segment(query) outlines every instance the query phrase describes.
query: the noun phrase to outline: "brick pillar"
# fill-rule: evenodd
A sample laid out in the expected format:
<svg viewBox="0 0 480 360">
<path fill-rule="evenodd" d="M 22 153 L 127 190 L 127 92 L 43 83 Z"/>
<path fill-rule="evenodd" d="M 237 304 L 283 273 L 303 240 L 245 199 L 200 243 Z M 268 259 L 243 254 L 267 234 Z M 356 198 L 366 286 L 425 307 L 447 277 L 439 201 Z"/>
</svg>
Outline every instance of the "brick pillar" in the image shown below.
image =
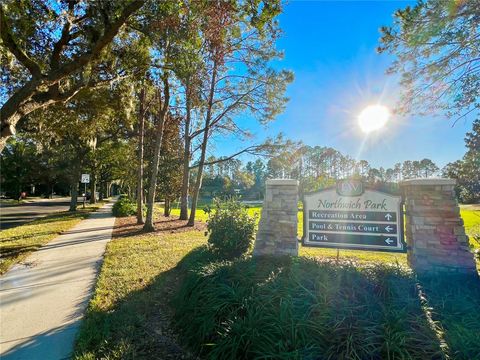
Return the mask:
<svg viewBox="0 0 480 360">
<path fill-rule="evenodd" d="M 455 179 L 412 179 L 404 181 L 400 184 L 405 197 L 406 215 L 406 240 L 408 247 L 407 258 L 409 265 L 419 273 L 431 273 L 446 272 L 476 274 L 476 267 L 474 257 L 469 248 L 469 241 L 466 235 L 454 191 Z"/>
<path fill-rule="evenodd" d="M 298 255 L 297 224 L 298 202 L 298 181 L 287 179 L 272 179 L 266 181 L 266 192 L 255 242 L 254 255 Z"/>
</svg>

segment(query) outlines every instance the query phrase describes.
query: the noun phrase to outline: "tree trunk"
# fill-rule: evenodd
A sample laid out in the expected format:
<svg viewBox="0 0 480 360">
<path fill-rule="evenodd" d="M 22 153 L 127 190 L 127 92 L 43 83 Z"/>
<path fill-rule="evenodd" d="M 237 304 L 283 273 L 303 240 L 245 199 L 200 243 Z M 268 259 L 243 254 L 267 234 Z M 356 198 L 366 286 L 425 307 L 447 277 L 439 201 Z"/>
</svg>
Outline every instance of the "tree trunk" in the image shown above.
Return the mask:
<svg viewBox="0 0 480 360">
<path fill-rule="evenodd" d="M 139 130 L 138 157 L 137 184 L 137 224 L 144 224 L 143 207 L 143 176 L 144 168 L 143 170 L 144 147 L 144 113 L 145 89 L 142 87 L 140 94 L 139 113 Z"/>
<path fill-rule="evenodd" d="M 73 212 L 77 210 L 77 206 L 78 190 L 78 181 L 75 180 L 75 181 L 71 183 L 71 198 L 69 211 Z"/>
<path fill-rule="evenodd" d="M 165 198 L 164 212 L 164 216 L 167 217 L 169 217 L 171 212 L 171 203 L 169 198 Z"/>
<path fill-rule="evenodd" d="M 6 147 L 7 142 L 11 135 L 5 132 L 6 133 L 0 133 L 0 153 L 2 153 L 4 148 Z"/>
<path fill-rule="evenodd" d="M 201 148 L 201 154 L 198 167 L 198 171 L 193 195 L 190 216 L 187 225 L 190 226 L 194 226 L 197 203 L 202 181 L 203 171 L 205 161 L 208 139 L 212 114 L 213 101 L 215 89 L 216 82 L 217 68 L 217 64 L 218 63 L 214 62 L 212 72 L 212 77 L 210 87 L 207 112 L 205 122 L 205 126 Z"/>
<path fill-rule="evenodd" d="M 192 198 L 191 210 L 189 219 L 187 225 L 190 226 L 194 226 L 195 222 L 196 209 L 198 200 L 199 192 L 199 191 L 201 187 L 203 172 L 203 167 L 202 160 L 199 164 L 198 171 Z M 202 147 L 202 157 L 204 157 L 203 152 L 203 144 Z"/>
<path fill-rule="evenodd" d="M 180 220 L 188 220 L 188 194 L 189 190 L 190 164 L 190 148 L 191 144 L 190 131 L 191 116 L 190 97 L 190 88 L 189 83 L 187 80 L 186 93 L 186 119 L 185 123 L 184 146 L 183 173 L 181 193 L 180 210 Z"/>
<path fill-rule="evenodd" d="M 96 192 L 97 184 L 96 180 L 95 171 L 92 171 L 91 181 L 90 188 L 91 195 L 90 198 L 90 204 L 96 204 Z"/>
<path fill-rule="evenodd" d="M 180 220 L 188 220 L 188 202 L 189 184 L 190 170 L 189 166 L 190 161 L 189 159 L 190 151 L 185 150 L 185 157 L 183 161 L 183 175 L 181 192 L 180 209 Z M 188 153 L 188 158 L 187 156 Z"/>
<path fill-rule="evenodd" d="M 100 188 L 99 195 L 99 199 L 97 200 L 102 201 L 103 201 L 105 196 L 105 191 L 104 193 L 105 187 L 105 183 L 103 182 L 101 182 L 99 188 Z"/>
<path fill-rule="evenodd" d="M 11 97 L 2 105 L 0 112 L 1 116 L 0 135 L 0 153 L 2 152 L 10 136 L 15 135 L 16 130 L 16 126 L 19 120 L 30 112 L 37 108 L 32 109 L 24 104 L 31 98 L 40 82 L 39 79 L 33 78 L 26 82 L 22 87 L 15 91 Z"/>
<path fill-rule="evenodd" d="M 147 232 L 155 231 L 153 218 L 155 195 L 158 173 L 158 169 L 160 158 L 160 154 L 162 142 L 165 119 L 168 111 L 169 97 L 169 89 L 168 78 L 165 74 L 163 81 L 164 85 L 164 96 L 163 107 L 162 104 L 161 92 L 159 91 L 160 114 L 158 124 L 157 124 L 153 163 L 151 173 L 149 184 L 149 189 L 147 199 L 147 213 L 145 223 L 143 230 Z"/>
</svg>

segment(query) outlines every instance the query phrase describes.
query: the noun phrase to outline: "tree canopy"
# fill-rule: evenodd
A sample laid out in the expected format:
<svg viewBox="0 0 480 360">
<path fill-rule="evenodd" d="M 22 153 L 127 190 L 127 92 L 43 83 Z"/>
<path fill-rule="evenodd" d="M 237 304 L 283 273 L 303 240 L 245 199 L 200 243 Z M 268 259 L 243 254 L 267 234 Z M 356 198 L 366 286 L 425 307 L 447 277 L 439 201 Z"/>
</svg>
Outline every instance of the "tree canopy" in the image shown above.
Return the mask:
<svg viewBox="0 0 480 360">
<path fill-rule="evenodd" d="M 15 133 L 19 122 L 32 112 L 56 103 L 66 102 L 76 95 L 82 88 L 90 87 L 107 82 L 132 70 L 128 60 L 140 38 L 127 31 L 120 38 L 114 39 L 128 20 L 145 2 L 140 0 L 123 1 L 119 2 L 101 1 L 85 2 L 81 1 L 47 2 L 40 0 L 19 1 L 7 0 L 0 5 L 0 33 L 1 37 L 0 58 L 2 73 L 2 96 L 0 142 L 0 152 L 4 147 L 9 137 Z"/>
<path fill-rule="evenodd" d="M 457 120 L 470 114 L 480 114 L 480 4 L 478 0 L 468 1 L 447 0 L 443 1 L 429 0 L 419 0 L 415 6 L 408 6 L 395 12 L 393 26 L 383 27 L 379 52 L 389 52 L 396 57 L 389 70 L 392 73 L 397 73 L 401 76 L 402 96 L 399 111 L 406 113 L 413 112 L 428 114 L 443 112 Z"/>
</svg>

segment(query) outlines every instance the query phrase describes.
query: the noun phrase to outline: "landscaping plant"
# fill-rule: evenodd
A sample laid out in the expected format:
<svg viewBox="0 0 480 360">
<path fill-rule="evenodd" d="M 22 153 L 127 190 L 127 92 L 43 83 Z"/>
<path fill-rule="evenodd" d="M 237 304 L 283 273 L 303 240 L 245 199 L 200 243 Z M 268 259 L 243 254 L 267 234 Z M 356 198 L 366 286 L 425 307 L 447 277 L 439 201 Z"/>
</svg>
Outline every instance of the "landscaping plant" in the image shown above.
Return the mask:
<svg viewBox="0 0 480 360">
<path fill-rule="evenodd" d="M 126 196 L 121 196 L 117 202 L 113 205 L 112 211 L 114 216 L 119 217 L 125 217 L 135 215 L 137 207 L 136 203 Z"/>
<path fill-rule="evenodd" d="M 337 261 L 306 258 L 289 258 L 254 257 L 191 266 L 175 300 L 176 324 L 184 342 L 202 358 L 215 359 L 428 359 L 477 359 L 480 352 L 478 340 L 480 321 L 478 309 L 480 305 L 480 287 L 477 279 L 436 279 L 419 279 L 408 268 L 397 265 L 376 264 L 362 265 L 348 261 Z"/>
<path fill-rule="evenodd" d="M 232 198 L 227 200 L 214 199 L 212 207 L 204 208 L 208 215 L 207 226 L 208 241 L 209 249 L 220 257 L 226 259 L 231 259 L 246 254 L 251 247 L 254 239 L 256 221 L 256 217 L 249 216 L 248 211 L 237 199 Z"/>
</svg>

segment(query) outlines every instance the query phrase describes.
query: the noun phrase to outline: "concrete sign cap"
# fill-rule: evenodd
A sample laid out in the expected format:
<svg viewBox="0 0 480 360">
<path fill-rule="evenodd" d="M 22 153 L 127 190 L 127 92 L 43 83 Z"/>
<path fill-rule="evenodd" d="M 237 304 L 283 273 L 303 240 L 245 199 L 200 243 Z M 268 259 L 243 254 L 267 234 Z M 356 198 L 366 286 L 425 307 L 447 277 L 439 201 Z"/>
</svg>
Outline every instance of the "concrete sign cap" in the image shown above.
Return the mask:
<svg viewBox="0 0 480 360">
<path fill-rule="evenodd" d="M 291 185 L 298 186 L 299 183 L 298 180 L 292 179 L 269 179 L 265 181 L 267 185 Z"/>
<path fill-rule="evenodd" d="M 455 185 L 457 180 L 453 179 L 441 178 L 420 178 L 418 179 L 408 179 L 400 182 L 401 187 L 402 186 L 415 185 L 431 185 L 435 186 L 435 185 L 439 186 L 444 185 Z"/>
</svg>

